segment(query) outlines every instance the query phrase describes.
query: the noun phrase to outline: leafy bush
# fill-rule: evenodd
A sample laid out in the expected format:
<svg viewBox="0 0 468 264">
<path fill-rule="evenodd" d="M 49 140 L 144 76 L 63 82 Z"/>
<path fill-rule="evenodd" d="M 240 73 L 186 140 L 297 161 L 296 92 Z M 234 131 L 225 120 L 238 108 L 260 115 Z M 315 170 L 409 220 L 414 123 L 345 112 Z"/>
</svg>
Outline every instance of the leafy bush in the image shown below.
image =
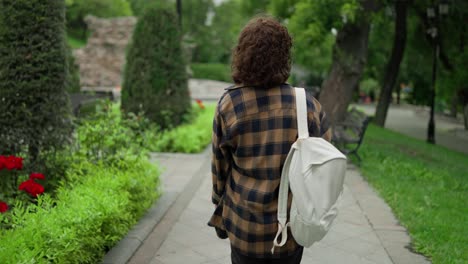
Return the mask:
<svg viewBox="0 0 468 264">
<path fill-rule="evenodd" d="M 151 151 L 162 152 L 172 152 L 195 153 L 202 151 L 211 142 L 212 124 L 215 107 L 215 105 L 208 105 L 207 107 L 196 111 L 193 122 L 179 126 L 171 130 L 161 132 L 150 147 Z"/>
<path fill-rule="evenodd" d="M 203 79 L 207 79 L 227 82 L 231 83 L 232 82 L 230 66 L 225 64 L 211 63 L 193 63 L 191 66 L 193 72 L 193 76 L 194 78 Z"/>
<path fill-rule="evenodd" d="M 64 146 L 71 132 L 70 109 L 68 97 L 66 93 L 67 81 L 67 53 L 65 35 L 65 5 L 63 1 L 18 0 L 14 1 L 0 0 L 0 45 L 0 148 L 5 155 L 7 151 L 14 154 L 29 153 L 30 159 L 35 160 L 41 150 L 60 148 Z"/>
<path fill-rule="evenodd" d="M 433 263 L 465 263 L 468 258 L 468 251 L 466 247 L 468 243 L 468 231 L 466 227 L 468 220 L 468 210 L 466 204 L 468 192 L 468 169 L 467 156 L 436 145 L 432 145 L 400 134 L 371 125 L 367 131 L 361 151 L 363 161 L 361 165 L 363 174 L 368 181 L 377 189 L 391 207 L 401 223 L 407 228 L 412 238 L 412 248 L 416 251 L 430 257 Z"/>
<path fill-rule="evenodd" d="M 128 112 L 138 113 L 143 111 L 146 117 L 157 124 L 163 129 L 179 125 L 184 119 L 184 115 L 190 111 L 190 99 L 187 84 L 187 75 L 181 47 L 181 36 L 175 12 L 171 9 L 155 6 L 148 6 L 136 25 L 131 43 L 128 51 L 122 90 L 122 109 Z"/>
<path fill-rule="evenodd" d="M 129 164 L 125 170 L 86 162 L 79 164 L 68 176 L 73 179 L 70 184 L 65 184 L 58 190 L 57 199 L 53 200 L 47 195 L 39 197 L 38 204 L 27 207 L 17 203 L 12 213 L 12 224 L 17 228 L 0 231 L 0 259 L 5 263 L 97 263 L 108 249 L 121 239 L 151 205 L 158 195 L 156 188 L 158 181 L 158 171 L 147 161 L 140 159 L 121 161 Z M 0 213 L 0 222 L 4 216 Z"/>
<path fill-rule="evenodd" d="M 77 129 L 77 136 L 79 147 L 78 152 L 88 160 L 93 160 L 100 161 L 112 166 L 116 166 L 119 161 L 130 155 L 144 151 L 144 149 L 140 149 L 141 145 L 141 139 L 134 134 L 133 130 L 124 124 L 119 112 L 112 108 L 111 102 L 104 102 L 97 106 L 96 114 L 82 121 L 80 125 Z"/>
</svg>

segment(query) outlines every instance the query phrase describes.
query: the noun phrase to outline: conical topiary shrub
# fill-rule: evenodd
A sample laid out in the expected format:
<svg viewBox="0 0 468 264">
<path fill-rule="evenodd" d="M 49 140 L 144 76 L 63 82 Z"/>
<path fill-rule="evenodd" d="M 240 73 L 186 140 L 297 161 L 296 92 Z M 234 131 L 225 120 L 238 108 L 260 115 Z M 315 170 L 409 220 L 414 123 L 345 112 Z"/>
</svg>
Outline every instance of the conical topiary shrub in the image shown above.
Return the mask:
<svg viewBox="0 0 468 264">
<path fill-rule="evenodd" d="M 41 150 L 61 148 L 70 137 L 71 131 L 71 113 L 68 96 L 66 90 L 68 69 L 65 30 L 65 1 L 23 0 L 0 0 L 0 154 L 7 154 L 30 153 L 29 158 L 34 160 Z"/>
<path fill-rule="evenodd" d="M 187 82 L 186 66 L 181 46 L 181 35 L 175 11 L 163 6 L 148 6 L 137 23 L 134 31 L 132 40 L 127 53 L 127 58 L 122 89 L 122 109 L 127 112 L 139 113 L 143 111 L 146 117 L 155 122 L 163 129 L 175 126 L 181 123 L 185 114 L 189 111 L 191 105 Z"/>
</svg>

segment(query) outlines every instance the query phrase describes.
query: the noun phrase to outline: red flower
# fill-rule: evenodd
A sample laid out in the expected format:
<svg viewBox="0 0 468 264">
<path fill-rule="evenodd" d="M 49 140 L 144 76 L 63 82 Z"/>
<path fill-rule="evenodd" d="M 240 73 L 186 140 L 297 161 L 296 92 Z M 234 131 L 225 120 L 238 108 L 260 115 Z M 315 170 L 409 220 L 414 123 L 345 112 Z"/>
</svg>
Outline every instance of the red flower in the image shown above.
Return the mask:
<svg viewBox="0 0 468 264">
<path fill-rule="evenodd" d="M 6 157 L 5 167 L 7 170 L 11 170 L 15 169 L 17 165 L 16 164 L 16 157 L 14 156 L 10 156 Z"/>
<path fill-rule="evenodd" d="M 0 169 L 6 168 L 7 170 L 11 170 L 15 169 L 20 170 L 23 168 L 23 159 L 22 157 L 18 157 L 11 155 L 7 157 L 4 156 L 0 156 Z"/>
<path fill-rule="evenodd" d="M 0 213 L 5 213 L 8 209 L 8 205 L 4 202 L 0 201 Z"/>
<path fill-rule="evenodd" d="M 37 197 L 38 194 L 42 194 L 44 192 L 44 188 L 41 184 L 37 183 L 32 179 L 28 179 L 20 184 L 19 189 L 19 190 L 23 190 L 30 194 L 31 196 L 36 197 Z"/>
<path fill-rule="evenodd" d="M 199 99 L 196 99 L 196 102 L 201 109 L 204 109 L 206 107 L 202 104 L 204 103 Z"/>
<path fill-rule="evenodd" d="M 44 180 L 45 178 L 45 176 L 41 173 L 31 173 L 29 179 L 33 180 L 34 179 Z"/>
<path fill-rule="evenodd" d="M 23 168 L 23 158 L 21 157 L 16 157 L 15 161 L 16 165 L 16 169 L 18 170 L 22 170 Z"/>
</svg>

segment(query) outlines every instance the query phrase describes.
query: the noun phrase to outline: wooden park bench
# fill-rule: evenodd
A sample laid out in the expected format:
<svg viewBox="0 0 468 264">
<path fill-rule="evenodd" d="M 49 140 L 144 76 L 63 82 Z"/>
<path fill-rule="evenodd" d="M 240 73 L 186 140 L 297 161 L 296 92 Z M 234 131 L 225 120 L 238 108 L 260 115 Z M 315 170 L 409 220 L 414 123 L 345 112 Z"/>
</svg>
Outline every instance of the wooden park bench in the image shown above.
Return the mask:
<svg viewBox="0 0 468 264">
<path fill-rule="evenodd" d="M 361 158 L 358 154 L 358 150 L 361 145 L 368 125 L 370 121 L 370 117 L 361 112 L 354 108 L 346 114 L 344 121 L 335 124 L 333 130 L 332 143 L 344 154 L 348 156 L 352 154 L 355 155 L 359 162 L 361 162 Z"/>
</svg>

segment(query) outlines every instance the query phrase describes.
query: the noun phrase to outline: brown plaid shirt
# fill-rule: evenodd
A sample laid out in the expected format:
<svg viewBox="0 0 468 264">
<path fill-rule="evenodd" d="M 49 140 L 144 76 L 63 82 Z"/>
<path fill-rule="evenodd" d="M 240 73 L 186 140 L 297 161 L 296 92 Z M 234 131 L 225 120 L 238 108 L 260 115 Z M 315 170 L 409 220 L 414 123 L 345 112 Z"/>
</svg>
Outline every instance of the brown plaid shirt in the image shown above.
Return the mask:
<svg viewBox="0 0 468 264">
<path fill-rule="evenodd" d="M 297 138 L 296 108 L 294 92 L 293 88 L 287 84 L 272 88 L 250 87 L 229 87 L 219 101 L 214 118 L 212 144 L 213 148 L 212 165 L 212 177 L 213 181 L 212 202 L 217 206 L 208 225 L 227 231 L 232 246 L 245 255 L 258 258 L 266 258 L 271 257 L 271 250 L 278 226 L 277 217 L 277 210 L 278 194 L 282 167 L 291 146 Z M 331 135 L 327 120 L 319 102 L 307 92 L 308 123 L 310 136 L 322 137 L 330 141 Z M 282 257 L 293 254 L 299 247 L 289 232 L 287 245 L 275 249 L 274 257 Z M 291 201 L 290 194 L 289 205 Z"/>
</svg>

